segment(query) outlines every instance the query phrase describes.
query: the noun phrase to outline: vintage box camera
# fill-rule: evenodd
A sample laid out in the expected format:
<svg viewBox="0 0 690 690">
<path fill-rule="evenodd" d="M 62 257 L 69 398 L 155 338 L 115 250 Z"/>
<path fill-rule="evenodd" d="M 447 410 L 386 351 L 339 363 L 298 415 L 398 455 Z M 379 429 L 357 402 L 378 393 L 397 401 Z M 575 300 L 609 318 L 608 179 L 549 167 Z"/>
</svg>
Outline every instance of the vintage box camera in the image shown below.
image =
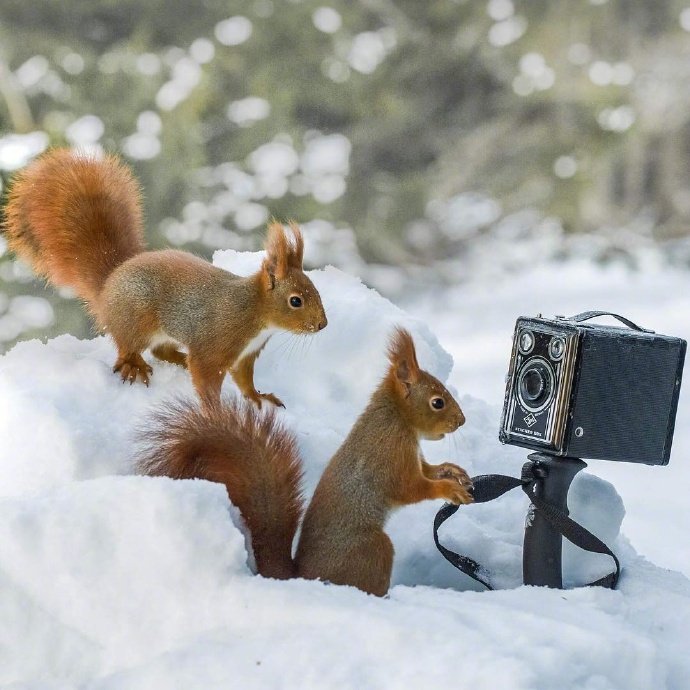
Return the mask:
<svg viewBox="0 0 690 690">
<path fill-rule="evenodd" d="M 516 324 L 499 437 L 502 442 L 522 446 L 555 455 L 589 459 L 604 459 L 665 466 L 669 460 L 687 342 L 678 338 L 660 335 L 640 328 L 625 318 L 606 312 L 586 312 L 575 317 L 550 319 L 519 317 Z M 582 323 L 591 318 L 603 315 L 613 316 L 628 327 L 622 327 Z"/>
</svg>

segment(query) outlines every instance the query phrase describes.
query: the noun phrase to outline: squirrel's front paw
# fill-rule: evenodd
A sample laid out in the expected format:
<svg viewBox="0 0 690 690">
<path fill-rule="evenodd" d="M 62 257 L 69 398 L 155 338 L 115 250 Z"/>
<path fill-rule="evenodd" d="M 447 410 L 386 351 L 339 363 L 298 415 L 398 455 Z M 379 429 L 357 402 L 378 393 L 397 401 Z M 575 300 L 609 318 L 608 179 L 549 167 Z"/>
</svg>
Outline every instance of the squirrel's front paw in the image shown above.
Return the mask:
<svg viewBox="0 0 690 690">
<path fill-rule="evenodd" d="M 118 358 L 113 368 L 114 373 L 119 372 L 123 383 L 129 380 L 130 386 L 140 377 L 143 383 L 148 387 L 149 383 L 149 377 L 152 373 L 152 367 L 148 365 L 140 354 L 136 353 L 132 353 Z"/>
<path fill-rule="evenodd" d="M 466 489 L 472 489 L 473 485 L 472 481 L 467 472 L 463 468 L 451 463 L 442 463 L 436 467 L 436 477 L 439 479 L 454 479 Z"/>
<path fill-rule="evenodd" d="M 278 407 L 285 407 L 284 403 L 276 396 L 272 394 L 261 393 L 257 391 L 255 391 L 246 395 L 246 397 L 256 404 L 259 409 L 261 409 L 263 400 L 265 400 L 269 402 Z"/>
<path fill-rule="evenodd" d="M 275 405 L 275 406 L 285 408 L 284 404 L 278 397 L 274 395 L 269 393 L 270 394 L 259 393 L 260 398 L 268 401 Z"/>
<path fill-rule="evenodd" d="M 444 485 L 443 497 L 448 501 L 457 505 L 460 504 L 470 504 L 474 500 L 469 489 L 464 486 L 455 479 L 445 479 L 439 481 L 442 481 Z"/>
</svg>

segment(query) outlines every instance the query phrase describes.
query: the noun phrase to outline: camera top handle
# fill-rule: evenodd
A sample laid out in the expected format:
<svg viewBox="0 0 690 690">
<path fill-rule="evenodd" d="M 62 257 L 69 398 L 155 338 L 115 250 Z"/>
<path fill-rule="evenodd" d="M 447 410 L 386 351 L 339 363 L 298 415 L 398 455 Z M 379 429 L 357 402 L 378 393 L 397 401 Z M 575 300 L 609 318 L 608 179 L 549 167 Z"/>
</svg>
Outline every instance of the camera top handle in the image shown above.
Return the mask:
<svg viewBox="0 0 690 690">
<path fill-rule="evenodd" d="M 595 310 L 593 311 L 585 311 L 571 317 L 555 317 L 567 321 L 571 321 L 576 323 L 580 323 L 587 320 L 601 316 L 611 316 L 630 328 L 637 331 L 647 333 L 654 333 L 654 331 L 640 327 L 627 318 L 612 312 L 606 311 Z"/>
</svg>

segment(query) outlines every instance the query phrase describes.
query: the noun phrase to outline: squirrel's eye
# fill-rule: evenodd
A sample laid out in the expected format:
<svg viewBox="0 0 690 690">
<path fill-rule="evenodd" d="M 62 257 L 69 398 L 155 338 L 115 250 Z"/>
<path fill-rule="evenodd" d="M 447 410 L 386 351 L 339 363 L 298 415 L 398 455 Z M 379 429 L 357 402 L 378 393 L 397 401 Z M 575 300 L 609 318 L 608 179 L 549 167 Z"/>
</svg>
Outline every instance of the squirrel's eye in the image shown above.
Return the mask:
<svg viewBox="0 0 690 690">
<path fill-rule="evenodd" d="M 441 397 L 434 397 L 430 400 L 430 404 L 432 408 L 436 410 L 440 410 L 444 408 L 445 406 L 445 402 L 443 398 Z"/>
<path fill-rule="evenodd" d="M 296 309 L 301 307 L 303 306 L 303 302 L 302 298 L 296 295 L 292 295 L 289 299 L 289 303 L 291 307 Z"/>
</svg>

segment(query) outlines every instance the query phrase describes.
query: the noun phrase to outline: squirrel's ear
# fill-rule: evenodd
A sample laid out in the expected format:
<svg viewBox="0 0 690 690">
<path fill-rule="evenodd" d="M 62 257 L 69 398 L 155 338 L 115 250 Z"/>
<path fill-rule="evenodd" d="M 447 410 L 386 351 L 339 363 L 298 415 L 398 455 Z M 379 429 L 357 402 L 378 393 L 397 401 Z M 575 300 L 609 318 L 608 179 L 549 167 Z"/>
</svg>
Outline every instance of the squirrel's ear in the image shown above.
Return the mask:
<svg viewBox="0 0 690 690">
<path fill-rule="evenodd" d="M 261 272 L 263 285 L 266 290 L 270 290 L 274 289 L 275 285 L 275 275 L 274 268 L 270 262 L 268 258 L 263 260 L 261 267 Z"/>
<path fill-rule="evenodd" d="M 288 258 L 288 262 L 290 266 L 301 270 L 303 264 L 304 242 L 302 233 L 297 224 L 293 220 L 288 224 L 293 235 L 293 242 L 289 249 Z"/>
<path fill-rule="evenodd" d="M 397 327 L 394 332 L 389 342 L 388 355 L 391 366 L 390 371 L 396 383 L 400 384 L 401 390 L 405 396 L 409 395 L 411 385 L 418 381 L 420 372 L 413 340 L 409 332 L 403 328 Z"/>
<path fill-rule="evenodd" d="M 267 239 L 265 244 L 267 256 L 261 268 L 275 279 L 281 280 L 287 275 L 288 267 L 288 259 L 290 250 L 283 226 L 277 222 L 273 222 L 269 225 Z"/>
</svg>

